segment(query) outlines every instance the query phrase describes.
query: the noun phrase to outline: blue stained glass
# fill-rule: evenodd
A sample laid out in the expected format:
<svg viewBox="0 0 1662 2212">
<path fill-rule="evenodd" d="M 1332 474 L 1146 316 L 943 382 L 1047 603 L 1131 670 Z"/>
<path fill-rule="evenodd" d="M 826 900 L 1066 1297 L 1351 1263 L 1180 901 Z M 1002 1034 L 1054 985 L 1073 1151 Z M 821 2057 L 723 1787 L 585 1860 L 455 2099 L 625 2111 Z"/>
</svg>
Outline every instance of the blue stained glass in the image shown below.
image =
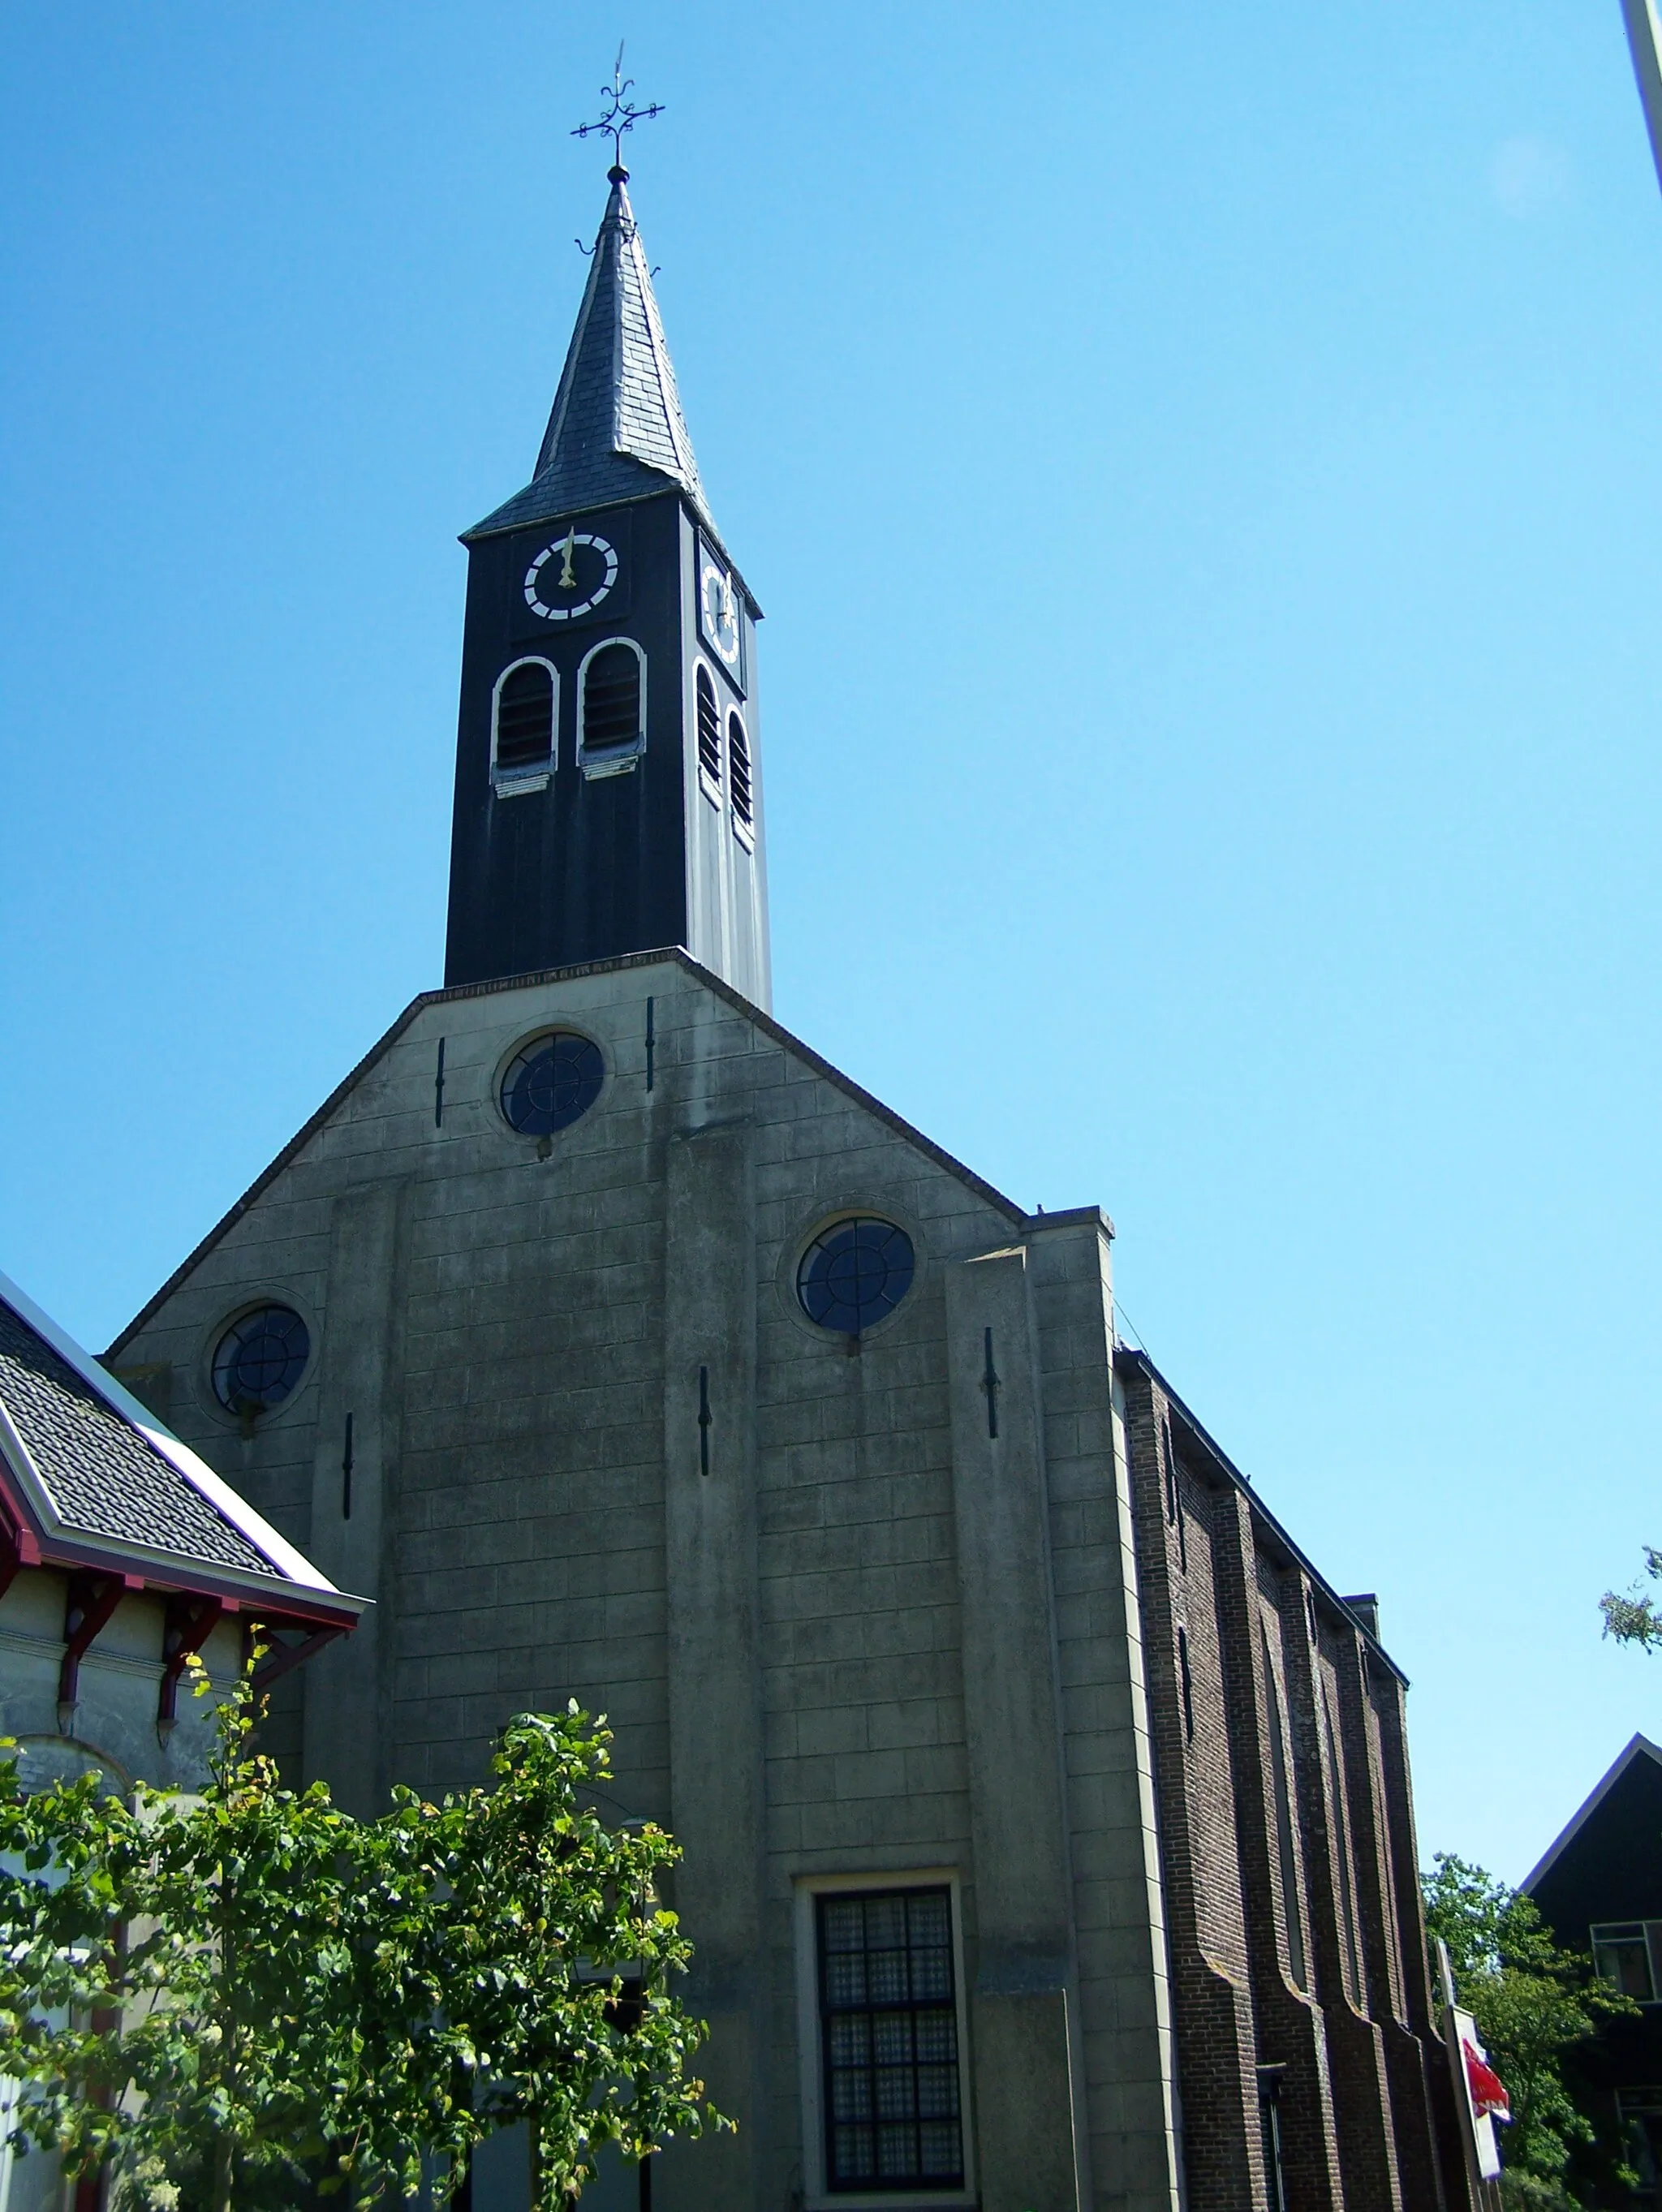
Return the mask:
<svg viewBox="0 0 1662 2212">
<path fill-rule="evenodd" d="M 813 1240 L 798 1269 L 798 1294 L 805 1312 L 820 1326 L 855 1335 L 893 1310 L 910 1286 L 915 1271 L 914 1249 L 908 1235 L 896 1224 L 877 1218 L 864 1217 L 837 1223 Z"/>
<path fill-rule="evenodd" d="M 222 1404 L 233 1413 L 275 1406 L 290 1395 L 302 1376 L 309 1353 L 309 1333 L 301 1316 L 286 1307 L 268 1305 L 247 1315 L 225 1333 L 216 1350 L 213 1364 L 213 1384 Z"/>
<path fill-rule="evenodd" d="M 501 1094 L 502 1110 L 512 1127 L 524 1135 L 547 1135 L 574 1122 L 596 1101 L 602 1085 L 605 1067 L 600 1050 L 589 1039 L 570 1032 L 557 1032 L 536 1039 L 516 1055 L 503 1078 Z"/>
</svg>

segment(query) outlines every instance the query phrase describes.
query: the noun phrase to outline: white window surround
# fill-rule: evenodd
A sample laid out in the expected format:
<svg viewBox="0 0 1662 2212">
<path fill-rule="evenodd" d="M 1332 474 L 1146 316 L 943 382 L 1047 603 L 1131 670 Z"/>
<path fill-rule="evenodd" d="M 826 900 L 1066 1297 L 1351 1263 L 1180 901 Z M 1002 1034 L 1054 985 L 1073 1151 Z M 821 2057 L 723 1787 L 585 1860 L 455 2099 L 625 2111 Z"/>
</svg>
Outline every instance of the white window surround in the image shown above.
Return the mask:
<svg viewBox="0 0 1662 2212">
<path fill-rule="evenodd" d="M 645 750 L 648 709 L 648 669 L 645 651 L 633 638 L 615 634 L 598 640 L 584 655 L 576 674 L 576 762 L 584 777 L 587 780 L 631 771 Z M 588 757 L 584 731 L 586 678 L 589 665 L 598 653 L 620 645 L 633 653 L 640 667 L 639 728 L 632 744 L 608 746 L 594 759 Z"/>
<path fill-rule="evenodd" d="M 734 834 L 746 849 L 753 851 L 755 838 L 755 759 L 747 722 L 739 708 L 729 706 L 723 718 L 722 729 L 723 757 L 730 802 L 733 781 L 730 755 L 730 734 L 732 724 L 736 720 L 743 734 L 752 813 L 750 821 L 746 823 L 729 804 L 729 814 Z"/>
<path fill-rule="evenodd" d="M 709 681 L 716 713 L 718 759 L 725 743 L 721 717 L 722 694 L 708 661 L 701 655 L 695 656 L 692 671 L 692 726 L 694 736 L 694 754 L 699 787 L 705 799 L 720 812 L 723 804 L 722 792 L 719 783 L 712 780 L 704 769 L 698 743 L 698 678 L 701 671 Z"/>
<path fill-rule="evenodd" d="M 522 655 L 500 672 L 492 690 L 490 764 L 491 781 L 497 795 L 504 798 L 546 789 L 557 764 L 560 693 L 559 673 L 552 662 L 541 654 Z M 508 678 L 526 665 L 540 666 L 549 673 L 551 687 L 551 747 L 546 764 L 520 770 L 498 769 L 496 759 L 497 727 L 501 691 Z"/>
<path fill-rule="evenodd" d="M 967 1996 L 964 1962 L 959 1873 L 955 1868 L 927 1868 L 797 1875 L 793 1879 L 804 2190 L 801 2212 L 904 2212 L 907 2208 L 968 2208 L 977 2203 Z M 949 1891 L 959 2055 L 960 2114 L 965 2171 L 963 2188 L 941 2191 L 922 2190 L 830 2191 L 825 2183 L 824 2074 L 820 2033 L 819 1979 L 816 1899 L 825 1893 L 866 1893 L 944 1887 Z"/>
<path fill-rule="evenodd" d="M 1607 1972 L 1598 1954 L 1607 1947 L 1644 1943 L 1651 1985 L 1649 1996 L 1636 1997 L 1640 2004 L 1649 2007 L 1662 2002 L 1662 1976 L 1658 1973 L 1659 1959 L 1662 1959 L 1662 1921 L 1593 1923 L 1589 1929 L 1590 1942 L 1601 1976 Z"/>
</svg>

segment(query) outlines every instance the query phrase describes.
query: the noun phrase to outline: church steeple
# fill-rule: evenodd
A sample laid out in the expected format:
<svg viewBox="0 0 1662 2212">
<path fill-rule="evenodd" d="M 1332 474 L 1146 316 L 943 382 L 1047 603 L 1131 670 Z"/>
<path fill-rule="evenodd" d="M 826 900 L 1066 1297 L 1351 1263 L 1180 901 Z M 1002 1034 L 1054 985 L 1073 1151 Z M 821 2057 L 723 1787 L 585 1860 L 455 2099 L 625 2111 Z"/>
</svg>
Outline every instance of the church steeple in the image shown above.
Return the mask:
<svg viewBox="0 0 1662 2212">
<path fill-rule="evenodd" d="M 446 983 L 482 981 L 679 943 L 764 1007 L 770 994 L 754 665 L 755 604 L 711 522 L 621 163 L 615 165 L 571 341 L 531 482 L 464 535 L 470 556 L 453 843 Z"/>
<path fill-rule="evenodd" d="M 611 193 L 591 257 L 588 280 L 532 480 L 528 486 L 476 526 L 474 535 L 617 500 L 638 498 L 660 477 L 679 484 L 702 514 L 703 494 L 644 253 L 626 189 L 629 172 L 615 166 L 610 173 Z"/>
</svg>

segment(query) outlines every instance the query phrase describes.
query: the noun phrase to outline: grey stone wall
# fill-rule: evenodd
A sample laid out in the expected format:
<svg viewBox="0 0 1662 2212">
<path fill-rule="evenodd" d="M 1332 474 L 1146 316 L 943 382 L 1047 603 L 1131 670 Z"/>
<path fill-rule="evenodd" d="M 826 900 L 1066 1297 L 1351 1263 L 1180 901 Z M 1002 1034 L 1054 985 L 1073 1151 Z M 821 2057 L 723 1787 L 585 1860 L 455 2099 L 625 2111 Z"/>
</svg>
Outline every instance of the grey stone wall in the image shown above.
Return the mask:
<svg viewBox="0 0 1662 2212">
<path fill-rule="evenodd" d="M 277 1725 L 286 1754 L 367 1810 L 395 1778 L 431 1792 L 478 1778 L 508 1714 L 577 1698 L 617 1729 L 614 1814 L 665 1820 L 687 1847 L 674 1890 L 700 1954 L 691 1997 L 711 2019 L 710 2085 L 745 2125 L 737 2140 L 671 2150 L 655 2181 L 659 2206 L 784 2207 L 812 2185 L 815 2156 L 803 2133 L 801 1900 L 816 1879 L 940 1872 L 959 1897 L 970 2033 L 971 2138 L 986 2212 L 1176 2204 L 1172 2042 L 1128 1478 L 1117 1441 L 1106 1232 L 1095 1212 L 1031 1221 L 682 958 L 663 956 L 423 1000 L 119 1348 L 122 1363 L 163 1371 L 171 1423 L 340 1584 L 377 1600 L 374 1629 L 309 1667 Z M 894 1314 L 855 1342 L 811 1325 L 793 1290 L 801 1251 L 827 1219 L 853 1209 L 888 1216 L 915 1240 L 917 1281 Z M 317 1347 L 306 1380 L 249 1437 L 215 1410 L 206 1374 L 217 1334 L 234 1312 L 267 1296 L 297 1306 Z M 543 1145 L 513 1134 L 495 1103 L 505 1060 L 539 1029 L 569 1024 L 596 1039 L 608 1071 L 597 1105 Z M 997 1438 L 980 1387 L 989 1327 L 1001 1381 Z M 341 1510 L 346 1415 L 356 1449 L 350 1520 Z"/>
</svg>

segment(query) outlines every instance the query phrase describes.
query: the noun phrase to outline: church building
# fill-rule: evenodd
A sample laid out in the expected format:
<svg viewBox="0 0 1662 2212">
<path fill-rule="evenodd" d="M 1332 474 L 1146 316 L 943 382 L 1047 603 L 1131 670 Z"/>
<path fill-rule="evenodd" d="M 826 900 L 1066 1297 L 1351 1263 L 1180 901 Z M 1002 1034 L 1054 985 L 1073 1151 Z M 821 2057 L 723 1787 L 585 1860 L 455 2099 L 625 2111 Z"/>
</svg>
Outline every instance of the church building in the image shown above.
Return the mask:
<svg viewBox="0 0 1662 2212">
<path fill-rule="evenodd" d="M 1401 1674 L 1381 1644 L 1373 1600 L 1336 1592 L 1161 1374 L 1116 1334 L 1110 1222 L 1095 1205 L 1030 1216 L 771 1018 L 757 600 L 712 515 L 685 417 L 620 165 L 532 481 L 469 532 L 445 981 L 410 1005 L 117 1340 L 107 1364 L 334 1586 L 374 1601 L 359 1626 L 282 1684 L 270 1727 L 287 1766 L 367 1814 L 397 1781 L 431 1793 L 478 1780 L 506 1718 L 575 1698 L 616 1729 L 613 1817 L 661 1820 L 685 1848 L 672 1899 L 697 1951 L 687 2001 L 710 2025 L 703 2071 L 737 2134 L 666 2148 L 646 2169 L 656 2212 L 827 2212 L 838 2206 L 1043 2212 L 1467 2212 L 1471 2198 L 1427 1978 Z M 523 2205 L 525 2175 L 499 2160 L 475 2174 L 473 2212 Z"/>
</svg>

